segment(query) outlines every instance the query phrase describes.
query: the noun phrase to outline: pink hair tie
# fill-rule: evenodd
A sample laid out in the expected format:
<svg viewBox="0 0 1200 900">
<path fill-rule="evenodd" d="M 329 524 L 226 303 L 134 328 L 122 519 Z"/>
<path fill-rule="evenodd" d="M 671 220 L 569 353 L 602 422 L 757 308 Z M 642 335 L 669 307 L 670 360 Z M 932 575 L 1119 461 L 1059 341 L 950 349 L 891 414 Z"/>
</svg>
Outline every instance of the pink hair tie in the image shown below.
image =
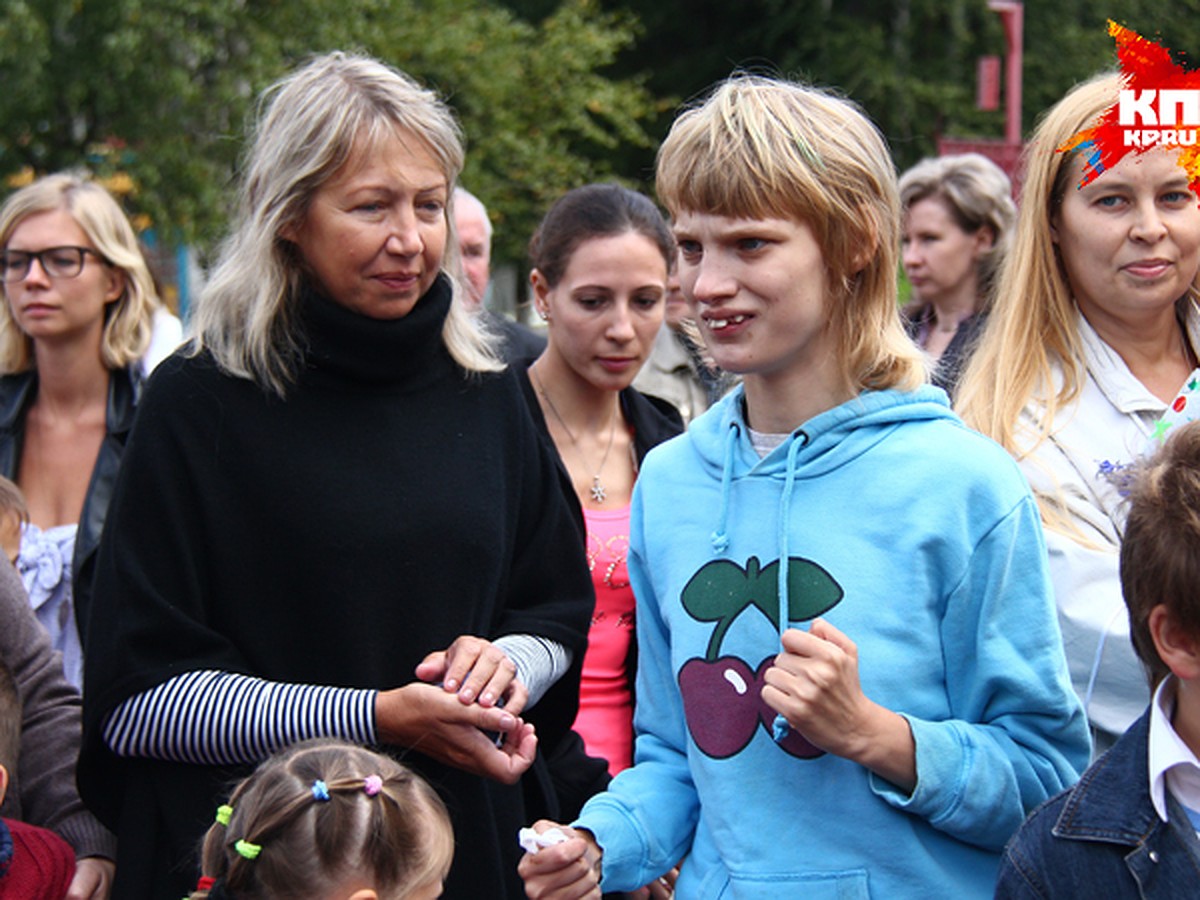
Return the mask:
<svg viewBox="0 0 1200 900">
<path fill-rule="evenodd" d="M 382 778 L 378 775 L 369 775 L 364 780 L 364 790 L 367 796 L 372 797 L 377 795 L 382 789 Z"/>
</svg>

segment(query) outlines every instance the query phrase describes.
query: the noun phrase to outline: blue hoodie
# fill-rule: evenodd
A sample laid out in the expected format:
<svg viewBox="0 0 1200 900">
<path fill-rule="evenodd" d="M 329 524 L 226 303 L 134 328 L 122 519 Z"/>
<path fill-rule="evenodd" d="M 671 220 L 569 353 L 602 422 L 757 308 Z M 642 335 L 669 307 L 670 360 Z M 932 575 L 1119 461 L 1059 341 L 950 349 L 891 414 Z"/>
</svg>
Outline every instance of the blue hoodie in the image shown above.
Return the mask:
<svg viewBox="0 0 1200 900">
<path fill-rule="evenodd" d="M 630 571 L 637 598 L 639 654 L 635 764 L 586 805 L 576 825 L 590 829 L 603 849 L 603 890 L 633 890 L 684 859 L 676 890 L 680 899 L 991 897 L 1001 849 L 1030 809 L 1078 779 L 1090 756 L 1086 720 L 1070 685 L 1057 626 L 1038 511 L 1022 475 L 1003 449 L 961 424 L 939 389 L 869 392 L 813 418 L 761 461 L 750 445 L 740 388 L 691 424 L 690 431 L 650 452 L 637 483 L 632 509 Z M 856 643 L 864 695 L 907 718 L 916 744 L 917 786 L 910 796 L 859 765 L 812 747 L 760 701 L 762 674 L 780 649 L 780 632 L 821 615 Z"/>
</svg>

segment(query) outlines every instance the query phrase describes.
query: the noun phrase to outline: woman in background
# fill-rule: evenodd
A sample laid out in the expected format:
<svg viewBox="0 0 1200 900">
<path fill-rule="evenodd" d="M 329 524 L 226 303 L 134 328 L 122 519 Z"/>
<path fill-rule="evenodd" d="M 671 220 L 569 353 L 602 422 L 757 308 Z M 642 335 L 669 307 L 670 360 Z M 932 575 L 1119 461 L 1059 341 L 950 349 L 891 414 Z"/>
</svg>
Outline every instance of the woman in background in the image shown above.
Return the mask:
<svg viewBox="0 0 1200 900">
<path fill-rule="evenodd" d="M 140 390 L 139 362 L 150 340 L 152 315 L 158 303 L 153 282 L 129 221 L 113 197 L 100 186 L 75 174 L 56 174 L 41 179 L 11 195 L 0 210 L 0 268 L 6 302 L 0 306 L 0 432 L 0 473 L 16 481 L 26 499 L 31 520 L 24 530 L 17 565 L 39 620 L 60 652 L 68 679 L 80 689 L 83 675 L 82 641 L 90 611 L 90 579 L 99 539 Z"/>
<path fill-rule="evenodd" d="M 1119 75 L 1105 74 L 1075 87 L 1043 117 L 1028 148 L 1020 214 L 1014 246 L 1004 265 L 990 322 L 959 388 L 959 408 L 966 423 L 995 439 L 1017 458 L 1036 493 L 1044 522 L 1060 623 L 1073 684 L 1087 711 L 1098 755 L 1141 715 L 1149 700 L 1145 678 L 1131 645 L 1118 574 L 1118 552 L 1124 528 L 1124 472 L 1169 429 L 1175 417 L 1189 415 L 1200 341 L 1200 314 L 1196 305 L 1200 264 L 1200 207 L 1176 152 L 1158 149 L 1127 156 L 1083 187 L 1089 147 L 1058 151 L 1117 102 Z"/>
<path fill-rule="evenodd" d="M 1009 179 L 999 167 L 978 153 L 927 158 L 901 175 L 902 229 L 902 262 L 915 296 L 903 309 L 907 331 L 932 361 L 932 382 L 952 394 L 963 367 L 986 320 L 995 274 L 1009 241 L 1016 212 Z"/>
<path fill-rule="evenodd" d="M 553 204 L 532 239 L 529 250 L 533 268 L 530 276 L 536 310 L 547 326 L 548 348 L 527 367 L 526 396 L 537 423 L 569 475 L 585 521 L 587 556 L 597 599 L 583 665 L 579 712 L 573 727 L 582 737 L 589 755 L 605 759 L 612 775 L 631 765 L 633 745 L 634 598 L 627 571 L 630 500 L 640 463 L 649 449 L 683 430 L 678 412 L 667 402 L 641 394 L 630 385 L 647 358 L 663 320 L 668 273 L 675 245 L 662 215 L 647 197 L 615 184 L 592 184 L 570 191 Z"/>
</svg>

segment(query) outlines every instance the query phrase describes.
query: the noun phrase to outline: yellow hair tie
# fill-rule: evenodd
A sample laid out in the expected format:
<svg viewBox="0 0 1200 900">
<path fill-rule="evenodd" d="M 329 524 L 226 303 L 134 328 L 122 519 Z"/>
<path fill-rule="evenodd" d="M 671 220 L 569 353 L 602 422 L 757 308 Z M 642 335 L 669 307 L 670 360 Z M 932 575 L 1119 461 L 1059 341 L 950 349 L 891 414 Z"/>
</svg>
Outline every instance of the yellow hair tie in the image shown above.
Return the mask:
<svg viewBox="0 0 1200 900">
<path fill-rule="evenodd" d="M 261 852 L 262 846 L 239 839 L 234 846 L 239 855 L 248 860 L 253 860 L 257 858 Z"/>
<path fill-rule="evenodd" d="M 227 805 L 220 805 L 216 812 L 215 821 L 222 826 L 228 826 L 232 815 L 233 810 L 231 806 Z"/>
</svg>

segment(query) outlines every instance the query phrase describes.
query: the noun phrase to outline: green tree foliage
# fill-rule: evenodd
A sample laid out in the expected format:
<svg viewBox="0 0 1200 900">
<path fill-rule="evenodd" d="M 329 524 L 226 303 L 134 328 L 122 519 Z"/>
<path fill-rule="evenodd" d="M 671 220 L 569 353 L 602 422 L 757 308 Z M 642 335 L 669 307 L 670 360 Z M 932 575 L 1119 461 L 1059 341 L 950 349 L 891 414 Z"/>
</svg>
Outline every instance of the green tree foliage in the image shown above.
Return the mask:
<svg viewBox="0 0 1200 900">
<path fill-rule="evenodd" d="M 1107 20 L 1111 19 L 1171 49 L 1179 62 L 1189 69 L 1200 67 L 1200 0 L 1115 0 L 1102 4 L 1080 0 L 1065 0 L 1059 3 L 1026 3 L 1026 61 L 1024 69 L 1024 125 L 1028 133 L 1039 115 L 1055 103 L 1073 84 L 1105 69 L 1115 69 L 1117 64 L 1113 39 L 1107 35 Z"/>
<path fill-rule="evenodd" d="M 612 79 L 602 73 L 636 38 L 636 24 L 626 12 L 602 12 L 593 0 L 565 0 L 538 24 L 519 19 L 501 5 L 480 0 L 4 0 L 0 20 L 0 180 L 83 166 L 102 176 L 127 175 L 127 205 L 169 233 L 208 242 L 224 229 L 245 131 L 259 90 L 310 54 L 335 49 L 361 50 L 383 58 L 438 90 L 457 111 L 467 136 L 469 162 L 463 181 L 504 218 L 497 235 L 499 256 L 517 257 L 549 199 L 584 181 L 612 176 L 613 149 L 626 145 L 650 147 L 645 125 L 659 108 L 638 77 Z"/>
<path fill-rule="evenodd" d="M 689 0 L 687 4 L 647 0 L 606 0 L 605 8 L 634 12 L 642 22 L 645 38 L 619 59 L 618 74 L 647 73 L 647 86 L 661 97 L 694 98 L 738 68 L 787 75 L 836 88 L 861 104 L 887 135 L 898 165 L 903 168 L 935 150 L 938 135 L 1000 139 L 1004 133 L 1004 109 L 986 113 L 975 108 L 977 58 L 983 55 L 1005 55 L 1005 41 L 1000 19 L 983 0 L 737 0 Z M 1023 127 L 1027 134 L 1038 115 L 1075 83 L 1116 62 L 1111 38 L 1106 33 L 1106 19 L 1112 18 L 1179 51 L 1190 52 L 1189 68 L 1200 64 L 1200 0 L 1027 0 L 1024 5 Z M 548 0 L 509 0 L 513 9 L 528 17 L 540 13 Z M 623 167 L 634 171 L 652 163 L 652 156 L 635 150 Z M 653 124 L 652 133 L 661 140 L 675 114 L 671 108 Z"/>
</svg>

